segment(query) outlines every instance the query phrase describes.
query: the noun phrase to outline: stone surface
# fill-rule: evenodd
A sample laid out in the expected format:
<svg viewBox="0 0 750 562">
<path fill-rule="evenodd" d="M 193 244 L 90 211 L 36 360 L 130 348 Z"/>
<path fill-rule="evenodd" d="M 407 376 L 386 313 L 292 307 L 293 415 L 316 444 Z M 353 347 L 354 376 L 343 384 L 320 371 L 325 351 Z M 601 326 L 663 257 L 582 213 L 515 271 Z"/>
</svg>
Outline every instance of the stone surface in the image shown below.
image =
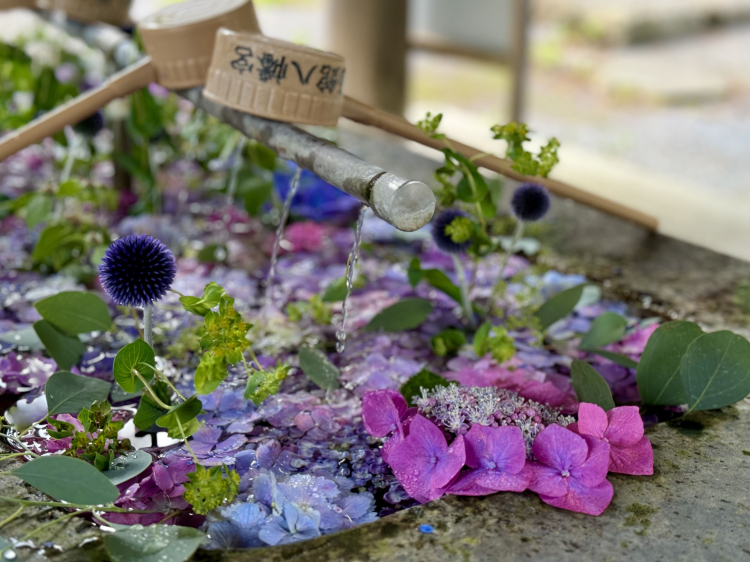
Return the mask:
<svg viewBox="0 0 750 562">
<path fill-rule="evenodd" d="M 529 559 L 554 562 L 634 560 L 712 561 L 744 559 L 750 552 L 750 400 L 730 408 L 695 415 L 647 430 L 655 448 L 655 475 L 647 477 L 609 476 L 616 490 L 612 505 L 598 518 L 562 511 L 546 506 L 533 494 L 498 494 L 484 498 L 451 497 L 413 508 L 352 530 L 288 546 L 247 551 L 199 552 L 193 559 L 200 561 L 243 562 L 289 560 L 297 562 L 358 561 L 488 561 Z M 609 296 L 627 299 L 647 309 L 643 314 L 694 318 L 710 329 L 730 327 L 736 330 L 747 321 L 736 296 L 738 282 L 750 278 L 749 264 L 658 235 L 571 202 L 555 199 L 545 238 L 553 250 L 545 260 L 570 272 L 583 272 L 602 284 Z M 430 181 L 435 162 L 415 156 L 396 143 L 384 143 L 342 132 L 341 144 L 361 157 L 410 178 Z M 101 544 L 93 542 L 83 548 L 67 551 L 54 559 L 69 562 L 106 560 Z M 74 545 L 93 531 L 80 521 L 86 535 L 66 535 L 64 546 Z M 42 559 L 27 549 L 19 551 L 22 560 Z M 419 533 L 421 523 L 434 526 L 434 534 Z M 30 493 L 12 482 L 16 494 Z M 71 521 L 62 533 L 76 532 Z M 40 540 L 60 540 L 59 536 Z"/>
</svg>

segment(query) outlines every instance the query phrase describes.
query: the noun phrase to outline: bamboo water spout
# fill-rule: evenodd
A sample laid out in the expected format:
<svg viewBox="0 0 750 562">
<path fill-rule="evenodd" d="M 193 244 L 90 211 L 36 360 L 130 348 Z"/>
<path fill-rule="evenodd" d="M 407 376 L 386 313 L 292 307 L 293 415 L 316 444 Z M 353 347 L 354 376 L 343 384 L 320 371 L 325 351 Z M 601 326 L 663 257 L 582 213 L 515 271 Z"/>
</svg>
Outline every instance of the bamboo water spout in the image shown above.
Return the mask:
<svg viewBox="0 0 750 562">
<path fill-rule="evenodd" d="M 436 202 L 433 192 L 426 184 L 418 181 L 403 179 L 379 167 L 370 164 L 324 140 L 314 136 L 290 124 L 254 116 L 225 106 L 205 98 L 200 87 L 177 92 L 182 96 L 191 101 L 194 105 L 237 129 L 245 135 L 267 146 L 277 152 L 280 157 L 290 160 L 313 173 L 372 208 L 376 215 L 398 229 L 404 231 L 414 231 L 428 223 L 434 213 Z"/>
</svg>

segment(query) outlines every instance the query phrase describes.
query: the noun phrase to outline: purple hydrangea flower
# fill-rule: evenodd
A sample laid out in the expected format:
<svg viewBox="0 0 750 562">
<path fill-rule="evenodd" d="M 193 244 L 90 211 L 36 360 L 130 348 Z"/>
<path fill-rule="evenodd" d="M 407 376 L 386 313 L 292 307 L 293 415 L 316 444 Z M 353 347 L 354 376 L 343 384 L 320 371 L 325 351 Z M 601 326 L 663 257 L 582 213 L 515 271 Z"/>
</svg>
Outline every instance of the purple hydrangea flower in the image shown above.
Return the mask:
<svg viewBox="0 0 750 562">
<path fill-rule="evenodd" d="M 542 501 L 555 507 L 592 515 L 600 515 L 610 503 L 613 496 L 613 487 L 606 478 L 609 466 L 610 448 L 608 443 L 592 436 L 584 435 L 580 436 L 558 425 L 551 425 L 543 430 L 536 438 L 533 445 L 533 453 L 537 461 L 529 464 L 532 474 L 529 489 L 539 494 Z"/>
<path fill-rule="evenodd" d="M 466 464 L 471 470 L 463 472 L 458 479 L 448 489 L 448 493 L 458 495 L 485 495 L 501 491 L 521 492 L 527 488 L 532 474 L 526 467 L 526 448 L 520 428 L 512 426 L 490 427 L 475 424 L 465 436 Z"/>
<path fill-rule="evenodd" d="M 163 298 L 174 280 L 176 273 L 176 266 L 173 254 L 164 244 L 150 236 L 131 235 L 117 240 L 106 251 L 100 266 L 100 280 L 105 292 L 118 304 L 125 306 L 145 306 Z"/>
<path fill-rule="evenodd" d="M 409 434 L 397 443 L 388 456 L 388 462 L 399 481 L 410 496 L 422 503 L 436 499 L 444 494 L 446 489 L 455 478 L 463 466 L 466 458 L 463 436 L 459 435 L 449 446 L 443 433 L 437 426 L 422 415 L 416 415 L 409 426 Z"/>
</svg>

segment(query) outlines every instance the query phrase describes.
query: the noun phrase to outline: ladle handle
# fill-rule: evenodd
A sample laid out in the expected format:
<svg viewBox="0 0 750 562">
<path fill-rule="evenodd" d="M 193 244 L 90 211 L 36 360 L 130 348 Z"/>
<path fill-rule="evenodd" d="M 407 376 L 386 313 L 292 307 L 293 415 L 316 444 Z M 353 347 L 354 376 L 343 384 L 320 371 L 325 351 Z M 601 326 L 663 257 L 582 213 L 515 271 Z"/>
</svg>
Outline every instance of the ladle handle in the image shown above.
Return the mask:
<svg viewBox="0 0 750 562">
<path fill-rule="evenodd" d="M 472 158 L 481 155 L 474 160 L 475 164 L 520 182 L 533 182 L 544 185 L 551 192 L 638 224 L 652 231 L 657 231 L 659 221 L 654 217 L 599 196 L 579 189 L 563 182 L 548 178 L 526 176 L 513 170 L 511 161 L 487 154 L 480 150 L 451 139 L 447 139 L 453 148 L 467 158 Z M 378 128 L 438 150 L 446 147 L 444 140 L 433 138 L 403 118 L 384 112 L 347 96 L 344 101 L 343 116 L 353 121 Z"/>
<path fill-rule="evenodd" d="M 20 129 L 0 138 L 0 162 L 26 147 L 58 132 L 68 125 L 75 124 L 88 117 L 113 100 L 134 92 L 146 86 L 151 82 L 156 81 L 156 71 L 149 56 L 113 75 L 101 85 L 71 100 L 29 123 Z"/>
</svg>

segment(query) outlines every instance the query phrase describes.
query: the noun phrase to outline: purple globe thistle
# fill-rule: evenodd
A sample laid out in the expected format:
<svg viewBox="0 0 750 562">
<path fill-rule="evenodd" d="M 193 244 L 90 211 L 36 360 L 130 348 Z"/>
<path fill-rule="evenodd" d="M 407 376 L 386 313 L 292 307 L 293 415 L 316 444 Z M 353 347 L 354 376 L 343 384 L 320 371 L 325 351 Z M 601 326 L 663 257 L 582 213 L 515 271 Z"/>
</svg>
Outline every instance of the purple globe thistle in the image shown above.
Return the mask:
<svg viewBox="0 0 750 562">
<path fill-rule="evenodd" d="M 116 303 L 125 306 L 138 306 L 143 307 L 161 299 L 170 287 L 176 275 L 176 266 L 173 254 L 163 243 L 149 235 L 131 235 L 119 239 L 112 243 L 104 255 L 100 268 L 100 278 L 103 289 Z"/>
<path fill-rule="evenodd" d="M 79 133 L 89 137 L 93 137 L 103 129 L 104 125 L 104 118 L 102 110 L 97 112 L 82 120 L 75 125 L 74 124 L 74 129 Z"/>
<path fill-rule="evenodd" d="M 514 193 L 511 202 L 512 211 L 518 219 L 529 222 L 538 220 L 545 216 L 550 207 L 550 197 L 548 192 L 543 186 L 532 183 L 525 183 L 518 187 Z"/>
<path fill-rule="evenodd" d="M 440 250 L 450 254 L 458 254 L 467 250 L 471 245 L 471 241 L 473 230 L 473 224 L 468 214 L 456 209 L 449 209 L 440 213 L 433 221 L 432 234 L 433 239 Z"/>
</svg>

